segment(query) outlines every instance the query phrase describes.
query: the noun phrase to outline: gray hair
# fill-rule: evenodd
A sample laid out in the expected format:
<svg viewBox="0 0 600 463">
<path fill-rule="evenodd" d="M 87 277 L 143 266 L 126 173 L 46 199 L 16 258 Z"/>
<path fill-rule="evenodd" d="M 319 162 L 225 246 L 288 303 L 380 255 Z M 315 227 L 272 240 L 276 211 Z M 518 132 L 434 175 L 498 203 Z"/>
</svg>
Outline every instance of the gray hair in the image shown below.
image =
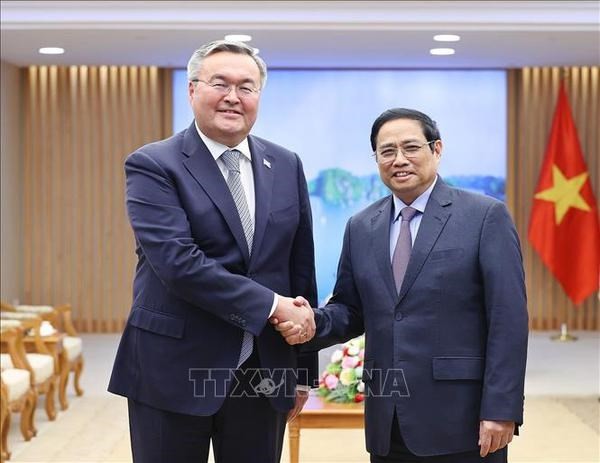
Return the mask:
<svg viewBox="0 0 600 463">
<path fill-rule="evenodd" d="M 254 49 L 242 42 L 229 41 L 225 40 L 217 40 L 205 44 L 194 52 L 188 62 L 187 67 L 187 77 L 189 81 L 196 79 L 203 61 L 206 57 L 219 52 L 228 52 L 247 55 L 253 59 L 259 68 L 261 83 L 261 90 L 265 86 L 267 78 L 267 67 L 265 63 L 254 51 Z"/>
</svg>

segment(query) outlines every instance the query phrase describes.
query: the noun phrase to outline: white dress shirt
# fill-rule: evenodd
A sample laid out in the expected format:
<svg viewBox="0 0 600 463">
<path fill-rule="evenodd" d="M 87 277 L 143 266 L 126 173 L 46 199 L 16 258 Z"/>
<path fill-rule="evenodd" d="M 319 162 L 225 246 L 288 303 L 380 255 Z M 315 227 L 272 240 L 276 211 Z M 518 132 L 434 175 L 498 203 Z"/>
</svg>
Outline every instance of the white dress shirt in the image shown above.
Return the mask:
<svg viewBox="0 0 600 463">
<path fill-rule="evenodd" d="M 255 225 L 255 196 L 254 181 L 251 160 L 251 154 L 247 138 L 245 138 L 236 146 L 231 148 L 215 141 L 209 138 L 201 132 L 196 123 L 197 132 L 215 160 L 225 180 L 227 179 L 229 171 L 220 156 L 227 150 L 231 150 L 235 149 L 241 152 L 240 161 L 240 177 L 253 225 Z"/>
</svg>

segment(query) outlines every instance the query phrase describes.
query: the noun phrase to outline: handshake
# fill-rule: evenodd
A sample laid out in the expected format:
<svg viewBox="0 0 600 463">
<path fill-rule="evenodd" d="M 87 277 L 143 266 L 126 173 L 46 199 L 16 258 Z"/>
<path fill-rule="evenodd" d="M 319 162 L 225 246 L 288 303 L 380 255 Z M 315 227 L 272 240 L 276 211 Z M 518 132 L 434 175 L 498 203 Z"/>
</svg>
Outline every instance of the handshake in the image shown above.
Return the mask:
<svg viewBox="0 0 600 463">
<path fill-rule="evenodd" d="M 269 321 L 284 338 L 288 344 L 292 345 L 304 343 L 309 341 L 314 337 L 316 329 L 314 318 L 314 313 L 307 300 L 300 296 L 293 298 L 279 296 L 278 304 Z"/>
</svg>

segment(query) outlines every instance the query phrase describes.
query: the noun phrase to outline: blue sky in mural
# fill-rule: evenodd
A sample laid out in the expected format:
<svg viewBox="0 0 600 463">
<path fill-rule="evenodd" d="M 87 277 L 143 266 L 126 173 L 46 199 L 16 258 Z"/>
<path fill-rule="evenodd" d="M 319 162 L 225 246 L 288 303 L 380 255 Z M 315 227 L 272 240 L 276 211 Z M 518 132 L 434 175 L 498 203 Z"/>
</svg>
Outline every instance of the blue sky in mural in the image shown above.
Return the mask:
<svg viewBox="0 0 600 463">
<path fill-rule="evenodd" d="M 426 113 L 438 122 L 444 145 L 440 173 L 443 178 L 456 185 L 503 199 L 506 173 L 506 73 L 499 70 L 471 71 L 449 70 L 272 70 L 262 95 L 259 116 L 252 133 L 280 144 L 298 153 L 303 161 L 310 192 L 313 210 L 319 295 L 322 300 L 332 292 L 345 223 L 349 217 L 375 200 L 389 193 L 380 182 L 370 148 L 369 136 L 372 123 L 381 112 L 392 107 L 414 108 Z M 186 75 L 184 70 L 174 72 L 174 132 L 187 128 L 193 117 L 188 103 Z"/>
</svg>

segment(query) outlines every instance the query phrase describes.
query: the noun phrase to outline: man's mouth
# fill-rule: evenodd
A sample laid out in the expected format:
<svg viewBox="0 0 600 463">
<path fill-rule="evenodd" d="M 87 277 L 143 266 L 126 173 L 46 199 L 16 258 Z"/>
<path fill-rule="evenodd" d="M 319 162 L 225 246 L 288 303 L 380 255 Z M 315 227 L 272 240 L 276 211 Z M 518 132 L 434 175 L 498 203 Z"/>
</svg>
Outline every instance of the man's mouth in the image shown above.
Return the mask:
<svg viewBox="0 0 600 463">
<path fill-rule="evenodd" d="M 393 173 L 392 177 L 399 178 L 405 178 L 413 174 L 411 172 L 401 171 L 399 172 L 397 172 Z"/>
<path fill-rule="evenodd" d="M 241 112 L 231 109 L 225 109 L 223 110 L 218 110 L 219 113 L 228 114 L 241 115 Z"/>
</svg>

